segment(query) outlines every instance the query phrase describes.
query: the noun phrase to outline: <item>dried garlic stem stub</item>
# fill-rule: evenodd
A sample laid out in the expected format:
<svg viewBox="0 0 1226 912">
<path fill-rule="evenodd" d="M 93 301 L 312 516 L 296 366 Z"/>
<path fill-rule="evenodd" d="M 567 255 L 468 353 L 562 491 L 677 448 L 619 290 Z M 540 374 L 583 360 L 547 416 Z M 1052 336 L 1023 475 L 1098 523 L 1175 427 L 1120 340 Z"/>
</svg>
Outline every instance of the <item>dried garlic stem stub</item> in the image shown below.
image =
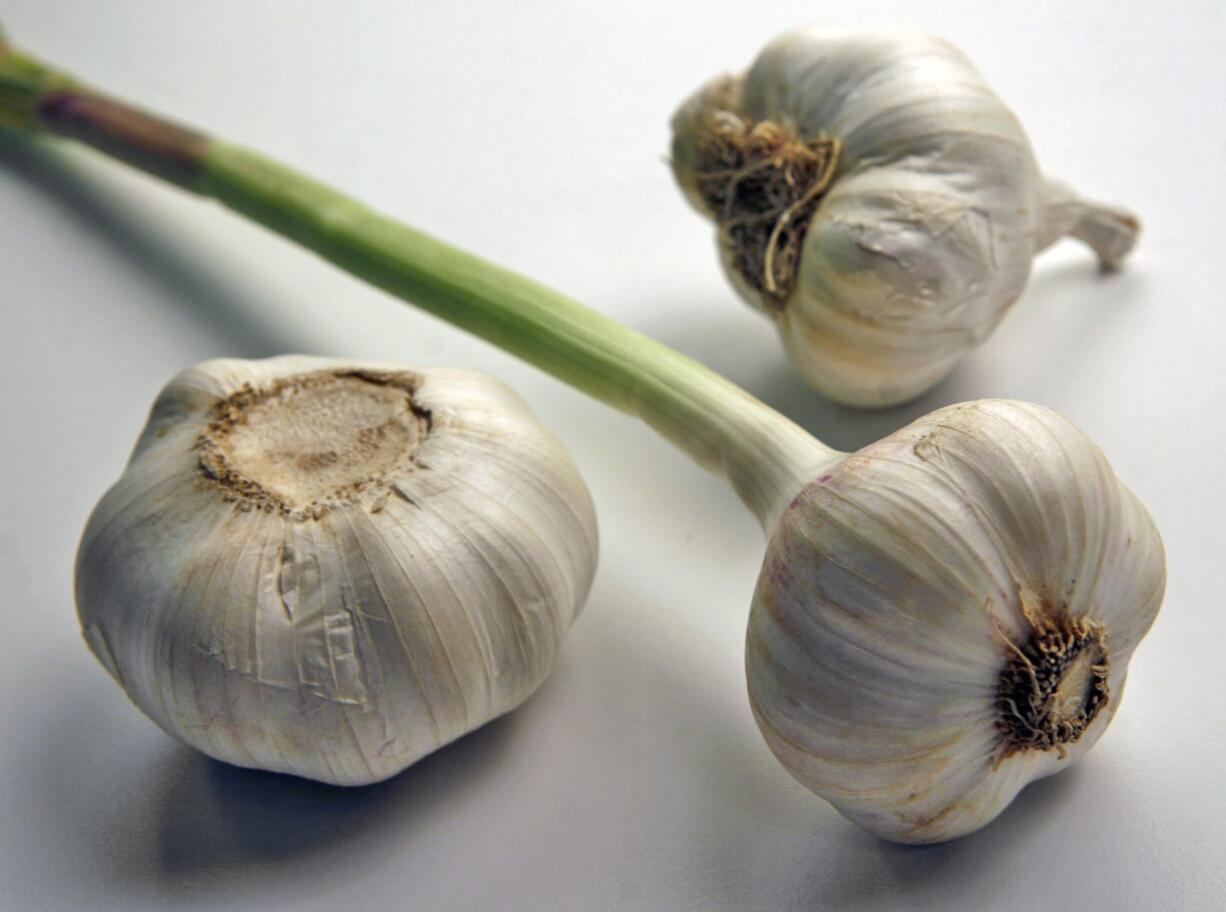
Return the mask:
<svg viewBox="0 0 1226 912">
<path fill-rule="evenodd" d="M 77 138 L 245 214 L 354 274 L 541 367 L 616 408 L 640 417 L 711 472 L 726 478 L 766 531 L 767 549 L 750 613 L 745 661 L 751 705 L 770 748 L 796 778 L 852 820 L 887 839 L 929 843 L 967 834 L 993 820 L 1028 782 L 1073 764 L 1097 741 L 1119 706 L 1129 661 L 1160 607 L 1166 579 L 1162 542 L 1153 521 L 1089 438 L 1050 410 L 1020 402 L 987 400 L 946 407 L 851 455 L 836 451 L 704 366 L 548 288 L 430 237 L 259 154 L 177 127 L 118 102 L 93 95 L 30 57 L 0 58 L 0 76 L 24 89 L 0 100 L 0 116 Z M 518 497 L 532 475 L 498 477 L 507 498 Z M 125 638 L 140 641 L 138 625 Z"/>
<path fill-rule="evenodd" d="M 962 54 L 943 40 L 924 35 L 841 35 L 799 28 L 772 41 L 745 74 L 720 76 L 682 105 L 673 120 L 672 166 L 677 180 L 690 201 L 716 224 L 722 266 L 741 297 L 775 321 L 789 357 L 811 385 L 832 399 L 851 405 L 879 408 L 912 399 L 936 384 L 989 335 L 1024 289 L 1034 255 L 1067 234 L 1088 243 L 1105 267 L 1117 267 L 1133 246 L 1140 226 L 1126 211 L 1085 201 L 1062 184 L 1042 178 L 1023 128 Z"/>
<path fill-rule="evenodd" d="M 565 450 L 513 393 L 483 374 L 447 369 L 417 370 L 290 356 L 261 361 L 211 360 L 181 373 L 161 392 L 125 473 L 94 509 L 79 549 L 75 589 L 81 623 L 89 646 L 138 707 L 175 737 L 219 760 L 349 786 L 379 781 L 523 702 L 543 682 L 588 592 L 597 560 L 596 522 L 587 490 Z"/>
</svg>

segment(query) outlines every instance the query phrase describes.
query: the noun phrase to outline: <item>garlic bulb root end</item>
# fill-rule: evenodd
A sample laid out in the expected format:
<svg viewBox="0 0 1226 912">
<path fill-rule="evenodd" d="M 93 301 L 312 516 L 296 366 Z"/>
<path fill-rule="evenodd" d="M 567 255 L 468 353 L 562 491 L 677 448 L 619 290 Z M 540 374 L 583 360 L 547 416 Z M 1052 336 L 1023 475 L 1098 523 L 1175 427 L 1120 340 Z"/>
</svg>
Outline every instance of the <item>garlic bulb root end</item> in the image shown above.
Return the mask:
<svg viewBox="0 0 1226 912">
<path fill-rule="evenodd" d="M 1110 699 L 1108 680 L 1110 665 L 1105 628 L 1099 622 L 1049 614 L 1031 619 L 1032 633 L 1029 642 L 1020 646 L 1005 638 L 1008 656 L 997 693 L 997 727 L 1004 736 L 997 763 L 1020 750 L 1055 750 L 1062 759 L 1066 754 L 1065 745 L 1078 741 Z"/>
<path fill-rule="evenodd" d="M 829 189 L 838 165 L 841 146 L 839 140 L 823 136 L 805 138 L 791 122 L 768 119 L 756 121 L 738 112 L 734 80 L 718 83 L 703 97 L 704 109 L 697 113 L 695 127 L 688 139 L 692 198 L 718 226 L 720 244 L 730 264 L 767 309 L 782 310 L 795 287 L 806 228 L 824 193 Z"/>
</svg>

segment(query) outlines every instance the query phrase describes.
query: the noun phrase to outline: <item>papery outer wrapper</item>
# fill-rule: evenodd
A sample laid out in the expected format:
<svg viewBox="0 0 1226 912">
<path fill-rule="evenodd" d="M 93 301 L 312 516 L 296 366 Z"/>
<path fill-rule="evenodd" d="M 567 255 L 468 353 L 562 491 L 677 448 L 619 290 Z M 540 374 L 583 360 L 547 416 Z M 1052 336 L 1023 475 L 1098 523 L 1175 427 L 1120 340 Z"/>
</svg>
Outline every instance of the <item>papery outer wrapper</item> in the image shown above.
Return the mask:
<svg viewBox="0 0 1226 912">
<path fill-rule="evenodd" d="M 941 39 L 925 35 L 852 35 L 801 27 L 770 42 L 745 75 L 717 77 L 682 106 L 674 118 L 673 166 L 680 185 L 702 212 L 695 176 L 699 159 L 695 143 L 710 112 L 732 106 L 740 116 L 793 124 L 802 138 L 838 138 L 842 149 L 833 181 L 812 216 L 801 250 L 797 285 L 782 310 L 768 304 L 740 276 L 728 251 L 721 246 L 721 262 L 732 284 L 750 304 L 773 315 L 790 358 L 810 384 L 829 397 L 848 404 L 877 407 L 910 400 L 935 384 L 988 335 L 1024 289 L 1034 254 L 1044 241 L 1043 185 L 1035 158 L 1022 127 L 960 51 Z"/>
<path fill-rule="evenodd" d="M 217 402 L 247 384 L 258 389 L 289 375 L 335 369 L 406 372 L 395 366 L 289 356 L 262 361 L 214 360 L 183 372 L 160 394 L 126 471 L 92 514 L 79 549 L 76 582 L 79 616 L 89 646 L 137 705 L 168 733 L 220 760 L 345 785 L 376 782 L 521 703 L 543 682 L 590 588 L 597 555 L 596 522 L 588 492 L 565 449 L 508 389 L 482 374 L 449 369 L 412 370 L 415 405 L 430 412 L 430 429 L 409 467 L 393 474 L 380 504 L 365 496 L 309 520 L 241 508 L 200 477 L 196 444 Z"/>
<path fill-rule="evenodd" d="M 1166 576 L 1161 540 L 1151 518 L 1086 436 L 1047 408 L 992 399 L 943 408 L 856 453 L 808 485 L 783 515 L 771 537 L 751 610 L 746 657 L 750 696 L 763 735 L 788 771 L 851 819 L 880 835 L 903 842 L 935 842 L 966 834 L 993 819 L 1026 783 L 1073 764 L 1101 735 L 1121 699 L 1128 661 L 1159 609 Z M 997 724 L 997 687 L 1010 652 L 1006 641 L 1023 647 L 1031 636 L 1031 618 L 1064 616 L 1102 623 L 1110 656 L 1109 701 L 1079 740 L 1056 750 L 1008 752 Z"/>
</svg>

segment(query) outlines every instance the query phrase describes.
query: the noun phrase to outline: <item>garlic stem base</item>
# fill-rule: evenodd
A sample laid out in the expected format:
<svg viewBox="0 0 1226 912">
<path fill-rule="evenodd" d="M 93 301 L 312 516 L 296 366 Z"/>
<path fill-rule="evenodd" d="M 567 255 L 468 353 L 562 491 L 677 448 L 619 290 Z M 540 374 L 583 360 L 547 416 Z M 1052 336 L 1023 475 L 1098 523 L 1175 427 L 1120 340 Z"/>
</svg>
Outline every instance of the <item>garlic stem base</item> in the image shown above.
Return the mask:
<svg viewBox="0 0 1226 912">
<path fill-rule="evenodd" d="M 1035 252 L 1043 250 L 1067 236 L 1080 240 L 1094 251 L 1103 269 L 1115 269 L 1120 267 L 1135 245 L 1141 230 L 1139 218 L 1125 209 L 1082 199 L 1067 185 L 1059 181 L 1047 180 L 1044 189 L 1044 216 Z"/>
</svg>

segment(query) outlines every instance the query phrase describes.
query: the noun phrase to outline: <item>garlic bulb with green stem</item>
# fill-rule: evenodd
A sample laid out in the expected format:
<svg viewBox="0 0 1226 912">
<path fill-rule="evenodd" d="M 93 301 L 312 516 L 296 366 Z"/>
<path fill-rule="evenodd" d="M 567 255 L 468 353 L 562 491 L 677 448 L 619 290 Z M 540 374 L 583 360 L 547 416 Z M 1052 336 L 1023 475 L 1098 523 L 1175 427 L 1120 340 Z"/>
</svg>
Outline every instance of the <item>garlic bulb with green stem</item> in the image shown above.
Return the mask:
<svg viewBox="0 0 1226 912">
<path fill-rule="evenodd" d="M 722 268 L 741 297 L 774 321 L 789 357 L 808 383 L 833 400 L 857 406 L 882 407 L 912 399 L 935 385 L 991 333 L 1024 289 L 1034 256 L 1067 234 L 1086 242 L 1106 267 L 1118 266 L 1134 244 L 1140 226 L 1129 212 L 1083 200 L 1063 184 L 1042 178 L 1023 128 L 964 56 L 944 40 L 924 35 L 849 35 L 811 29 L 790 30 L 768 45 L 745 74 L 718 76 L 687 101 L 673 117 L 672 164 L 676 179 L 691 203 L 715 222 Z"/>
<path fill-rule="evenodd" d="M 1046 408 L 992 399 L 944 408 L 853 454 L 838 453 L 716 373 L 552 290 L 413 230 L 254 152 L 184 129 L 92 92 L 32 59 L 14 54 L 0 58 L 0 117 L 29 128 L 69 135 L 221 202 L 296 241 L 361 278 L 495 343 L 622 411 L 638 415 L 709 470 L 727 479 L 767 532 L 767 551 L 750 611 L 746 658 L 749 699 L 766 741 L 791 774 L 854 821 L 889 839 L 929 843 L 969 833 L 993 819 L 1029 781 L 1069 766 L 1096 742 L 1119 705 L 1129 661 L 1160 606 L 1166 576 L 1161 540 L 1152 520 L 1086 435 Z"/>
<path fill-rule="evenodd" d="M 184 371 L 161 391 L 125 472 L 94 509 L 79 547 L 75 590 L 82 629 L 91 649 L 136 705 L 168 733 L 220 760 L 342 785 L 366 784 L 388 778 L 424 755 L 519 705 L 543 682 L 590 588 L 596 562 L 596 523 L 588 492 L 564 448 L 506 387 L 479 373 L 288 356 L 261 361 L 214 360 Z"/>
</svg>

